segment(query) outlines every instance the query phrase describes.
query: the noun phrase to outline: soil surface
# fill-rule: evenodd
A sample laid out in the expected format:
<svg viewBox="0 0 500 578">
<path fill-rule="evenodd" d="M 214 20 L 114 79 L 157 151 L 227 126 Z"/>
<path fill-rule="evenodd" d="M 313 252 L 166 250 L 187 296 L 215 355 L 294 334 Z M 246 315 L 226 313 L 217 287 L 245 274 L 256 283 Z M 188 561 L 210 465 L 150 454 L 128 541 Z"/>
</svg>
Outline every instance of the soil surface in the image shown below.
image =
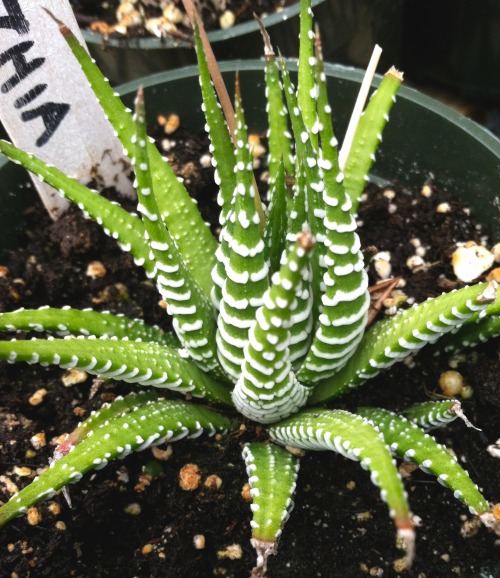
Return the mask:
<svg viewBox="0 0 500 578">
<path fill-rule="evenodd" d="M 70 490 L 72 509 L 61 495 L 39 505 L 28 519 L 25 515 L 0 530 L 0 576 L 4 577 L 169 578 L 247 577 L 256 559 L 250 543 L 250 508 L 240 494 L 247 480 L 240 452 L 245 441 L 266 435 L 262 429 L 245 420 L 228 436 L 177 442 L 163 455 L 147 450 L 88 475 Z M 500 575 L 500 557 L 494 536 L 478 525 L 465 507 L 431 477 L 419 471 L 407 472 L 406 486 L 413 512 L 419 521 L 416 558 L 412 570 L 398 573 L 397 561 L 404 553 L 396 548 L 394 528 L 378 492 L 359 465 L 334 454 L 310 452 L 302 459 L 293 513 L 284 529 L 278 554 L 269 561 L 270 578 L 343 578 L 367 576 L 431 578 L 461 576 L 465 578 Z M 29 226 L 19 241 L 22 248 L 3 259 L 0 270 L 0 310 L 67 305 L 119 312 L 168 328 L 168 321 L 155 289 L 133 263 L 93 222 L 84 219 L 74 207 L 58 223 L 52 223 L 38 204 L 28 211 Z M 499 339 L 460 355 L 437 354 L 429 349 L 421 352 L 411 364 L 400 364 L 337 402 L 334 406 L 353 410 L 358 405 L 377 405 L 396 410 L 418 400 L 423 401 L 438 390 L 439 375 L 451 366 L 461 372 L 474 395 L 462 404 L 468 417 L 481 431 L 469 429 L 459 420 L 434 435 L 451 448 L 489 499 L 499 499 L 500 463 L 485 450 L 500 437 Z M 415 191 L 371 188 L 360 211 L 362 246 L 367 253 L 390 251 L 392 275 L 404 278 L 407 298 L 419 301 L 458 285 L 450 264 L 450 255 L 457 241 L 482 241 L 487 234 L 449 192 L 432 189 L 429 197 Z M 63 385 L 66 371 L 21 364 L 0 364 L 0 499 L 7 500 L 15 487 L 23 487 L 50 458 L 58 436 L 73 429 L 79 421 L 103 403 L 132 389 L 119 381 L 96 385 L 91 377 L 73 385 Z M 204 185 L 196 193 L 205 218 L 214 223 L 213 199 L 216 194 L 210 171 L 200 164 L 201 140 L 181 149 L 191 151 L 189 175 L 201 175 Z M 179 488 L 179 470 L 189 462 L 199 466 L 202 476 L 200 487 L 189 492 Z M 425 249 L 426 266 L 410 272 L 406 260 L 415 253 L 416 238 Z M 103 276 L 90 277 L 87 266 L 97 260 L 103 265 Z M 214 474 L 222 481 L 219 488 L 205 481 Z M 34 436 L 44 434 L 46 445 L 34 445 Z M 205 548 L 196 548 L 193 539 L 202 534 Z M 187 172 L 185 161 L 177 158 L 179 172 Z M 449 211 L 436 212 L 438 205 L 449 202 Z M 370 266 L 372 282 L 378 281 Z"/>
<path fill-rule="evenodd" d="M 70 0 L 78 22 L 82 28 L 88 28 L 93 31 L 102 33 L 107 36 L 119 38 L 130 37 L 150 37 L 155 36 L 145 24 L 148 20 L 162 17 L 162 9 L 159 1 L 139 0 L 133 8 L 138 10 L 140 14 L 131 18 L 125 15 L 125 19 L 117 18 L 117 9 L 122 5 L 131 3 L 118 0 Z M 249 20 L 253 20 L 253 14 L 263 17 L 281 10 L 288 5 L 293 4 L 295 0 L 201 0 L 197 5 L 207 31 L 222 28 L 228 28 Z M 169 36 L 178 40 L 185 40 L 191 38 L 192 34 L 191 28 L 186 21 L 179 21 L 173 26 L 165 27 L 160 37 Z M 181 0 L 173 0 L 170 4 L 176 5 L 185 15 Z M 113 28 L 122 20 L 122 25 L 117 31 Z"/>
</svg>

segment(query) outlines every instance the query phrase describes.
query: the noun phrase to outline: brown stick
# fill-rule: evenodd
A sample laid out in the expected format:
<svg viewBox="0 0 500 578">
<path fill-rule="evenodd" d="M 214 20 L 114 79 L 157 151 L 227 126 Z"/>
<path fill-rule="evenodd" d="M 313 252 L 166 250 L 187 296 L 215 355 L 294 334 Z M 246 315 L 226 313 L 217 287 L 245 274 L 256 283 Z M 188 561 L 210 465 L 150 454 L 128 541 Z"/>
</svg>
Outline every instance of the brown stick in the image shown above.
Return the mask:
<svg viewBox="0 0 500 578">
<path fill-rule="evenodd" d="M 196 25 L 198 29 L 203 46 L 210 74 L 222 108 L 232 136 L 234 137 L 236 127 L 234 110 L 216 59 L 206 33 L 202 20 L 193 0 L 183 0 L 184 7 L 192 25 Z"/>
<path fill-rule="evenodd" d="M 367 322 L 367 326 L 371 325 L 381 310 L 382 303 L 391 293 L 401 279 L 399 276 L 395 278 L 382 281 L 373 286 L 369 287 L 368 291 L 369 291 L 371 299 L 371 303 L 369 308 Z"/>
</svg>

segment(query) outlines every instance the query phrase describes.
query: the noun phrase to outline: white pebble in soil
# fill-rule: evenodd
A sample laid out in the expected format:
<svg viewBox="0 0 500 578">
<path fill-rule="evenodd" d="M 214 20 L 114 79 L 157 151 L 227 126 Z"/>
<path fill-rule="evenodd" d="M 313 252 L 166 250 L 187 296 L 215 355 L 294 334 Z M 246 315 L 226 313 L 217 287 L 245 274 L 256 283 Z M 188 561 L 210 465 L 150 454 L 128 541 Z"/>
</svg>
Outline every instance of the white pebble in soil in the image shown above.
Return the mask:
<svg viewBox="0 0 500 578">
<path fill-rule="evenodd" d="M 471 282 L 478 278 L 494 264 L 494 255 L 483 246 L 470 242 L 460 246 L 452 253 L 452 264 L 455 276 L 461 281 L 465 283 Z"/>
<path fill-rule="evenodd" d="M 383 280 L 387 279 L 391 276 L 392 270 L 391 262 L 391 257 L 390 252 L 382 251 L 376 254 L 375 254 L 372 260 L 375 271 L 379 278 Z"/>
</svg>

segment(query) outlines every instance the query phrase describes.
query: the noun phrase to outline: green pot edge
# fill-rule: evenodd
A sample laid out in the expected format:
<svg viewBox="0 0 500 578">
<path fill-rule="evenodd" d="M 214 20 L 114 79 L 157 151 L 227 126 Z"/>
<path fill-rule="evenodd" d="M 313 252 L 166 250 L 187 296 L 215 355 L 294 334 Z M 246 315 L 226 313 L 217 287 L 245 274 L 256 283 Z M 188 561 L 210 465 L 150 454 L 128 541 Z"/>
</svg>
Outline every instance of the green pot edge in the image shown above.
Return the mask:
<svg viewBox="0 0 500 578">
<path fill-rule="evenodd" d="M 488 130 L 472 120 L 433 98 L 422 93 L 415 89 L 402 85 L 397 96 L 427 109 L 455 125 L 477 140 L 482 142 L 491 152 L 500 158 L 500 140 Z M 137 92 L 139 87 L 147 88 L 168 81 L 176 80 L 198 75 L 198 69 L 196 65 L 191 65 L 179 69 L 156 73 L 147 76 L 140 79 L 130 81 L 119 85 L 116 89 L 120 95 Z M 354 67 L 339 64 L 325 63 L 325 73 L 347 81 L 361 82 L 364 76 L 364 71 Z M 263 59 L 253 59 L 249 60 L 232 60 L 219 62 L 220 72 L 247 71 L 264 70 L 265 63 Z M 288 69 L 296 72 L 298 67 L 296 59 L 286 59 Z M 372 84 L 375 88 L 381 82 L 382 75 L 377 74 Z"/>
</svg>

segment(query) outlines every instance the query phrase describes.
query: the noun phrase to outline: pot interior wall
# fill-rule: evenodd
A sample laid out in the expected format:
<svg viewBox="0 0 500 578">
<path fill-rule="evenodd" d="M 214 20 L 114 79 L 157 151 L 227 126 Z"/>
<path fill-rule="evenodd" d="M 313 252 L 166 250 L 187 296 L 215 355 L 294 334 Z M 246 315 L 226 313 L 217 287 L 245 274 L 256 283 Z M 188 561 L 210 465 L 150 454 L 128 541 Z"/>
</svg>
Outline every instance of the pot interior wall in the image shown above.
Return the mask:
<svg viewBox="0 0 500 578">
<path fill-rule="evenodd" d="M 435 177 L 436 182 L 454 191 L 467 203 L 482 222 L 491 226 L 493 235 L 499 236 L 500 230 L 499 196 L 500 190 L 500 141 L 486 130 L 437 102 L 406 87 L 402 87 L 375 164 L 372 177 L 386 181 L 395 181 L 406 187 L 419 187 L 430 177 Z M 139 81 L 145 88 L 146 105 L 150 121 L 154 121 L 157 114 L 175 112 L 181 116 L 181 121 L 193 130 L 200 130 L 204 123 L 196 67 L 189 67 L 172 73 L 152 75 Z M 12 163 L 1 165 L 4 201 L 0 206 L 0 249 L 15 247 L 15 232 L 23 227 L 22 211 L 32 200 L 35 193 L 29 188 L 24 187 L 18 190 L 19 183 L 27 181 L 24 171 Z M 266 128 L 262 61 L 222 62 L 221 68 L 229 88 L 234 84 L 234 70 L 239 70 L 247 121 L 252 131 L 264 132 Z M 344 134 L 362 76 L 362 71 L 336 65 L 328 65 L 327 70 L 330 99 L 334 113 L 334 124 L 337 136 Z M 118 88 L 127 105 L 131 105 L 139 83 L 131 82 Z M 291 62 L 290 69 L 296 70 L 295 64 Z"/>
</svg>

